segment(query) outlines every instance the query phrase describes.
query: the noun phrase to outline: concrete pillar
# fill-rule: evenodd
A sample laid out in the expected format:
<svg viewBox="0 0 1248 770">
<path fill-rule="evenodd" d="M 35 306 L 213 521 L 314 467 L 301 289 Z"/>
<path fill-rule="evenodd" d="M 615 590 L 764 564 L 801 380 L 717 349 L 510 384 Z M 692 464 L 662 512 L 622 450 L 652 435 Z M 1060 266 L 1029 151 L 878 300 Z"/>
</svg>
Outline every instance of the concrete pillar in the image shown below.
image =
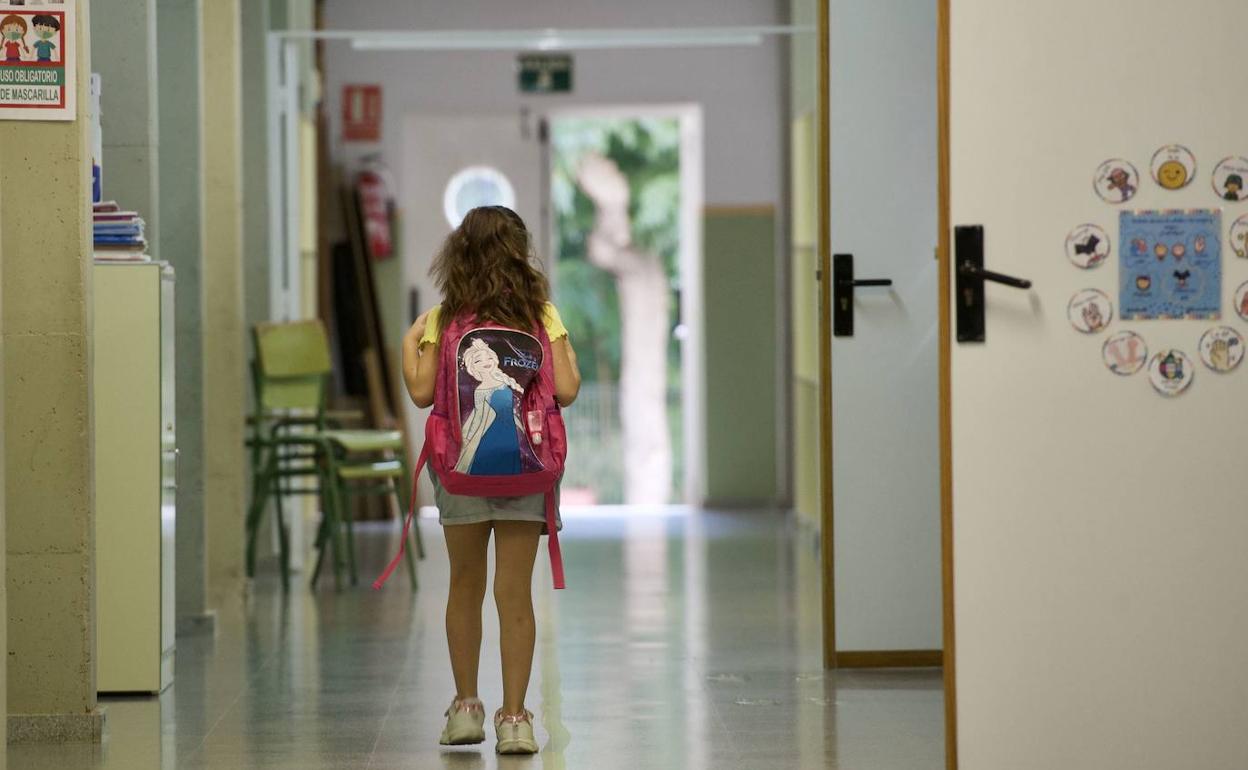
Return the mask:
<svg viewBox="0 0 1248 770">
<path fill-rule="evenodd" d="M 103 141 L 104 198 L 117 200 L 126 210 L 136 210 L 145 219 L 148 242 L 155 248 L 159 243 L 160 195 L 159 191 L 157 27 L 156 0 L 113 0 L 93 20 L 90 32 L 95 58 L 93 64 L 102 81 L 101 122 Z"/>
<path fill-rule="evenodd" d="M 75 31 L 78 120 L 71 122 L 0 122 L 0 188 L 6 192 L 0 224 L 5 239 L 0 287 L 3 327 L 6 579 L 7 585 L 7 723 L 10 742 L 100 740 L 103 718 L 96 705 L 93 438 L 90 367 L 91 333 L 90 121 L 86 118 L 90 64 L 88 0 L 69 0 L 79 13 Z"/>
<path fill-rule="evenodd" d="M 244 416 L 246 368 L 243 291 L 242 231 L 241 52 L 240 0 L 213 0 L 201 4 L 202 159 L 203 181 L 203 379 L 205 478 L 204 508 L 207 521 L 209 598 L 214 607 L 241 597 L 244 581 Z"/>
<path fill-rule="evenodd" d="M 157 0 L 157 43 L 159 66 L 159 131 L 162 147 L 159 168 L 163 220 L 156 253 L 175 267 L 176 382 L 177 442 L 179 453 L 176 548 L 176 608 L 179 634 L 212 630 L 213 618 L 208 599 L 207 540 L 204 501 L 204 438 L 202 286 L 201 196 L 200 0 Z"/>
</svg>

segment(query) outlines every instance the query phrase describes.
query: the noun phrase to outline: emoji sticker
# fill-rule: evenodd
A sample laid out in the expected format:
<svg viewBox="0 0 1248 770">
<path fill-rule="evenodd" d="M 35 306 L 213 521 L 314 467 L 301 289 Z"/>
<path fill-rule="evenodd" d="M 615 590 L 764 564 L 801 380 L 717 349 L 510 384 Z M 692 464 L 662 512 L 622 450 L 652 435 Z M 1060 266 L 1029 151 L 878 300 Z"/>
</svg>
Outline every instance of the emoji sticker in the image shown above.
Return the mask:
<svg viewBox="0 0 1248 770">
<path fill-rule="evenodd" d="M 1111 251 L 1110 239 L 1104 229 L 1094 224 L 1084 224 L 1074 229 L 1068 236 L 1066 240 L 1066 253 L 1071 262 L 1082 269 L 1091 269 L 1097 267 L 1107 260 Z"/>
<path fill-rule="evenodd" d="M 1214 190 L 1222 200 L 1230 202 L 1238 202 L 1248 200 L 1248 190 L 1244 184 L 1248 178 L 1248 159 L 1241 157 L 1228 157 L 1219 163 L 1215 168 L 1212 181 Z"/>
<path fill-rule="evenodd" d="M 1154 154 L 1151 165 L 1152 176 L 1158 185 L 1167 190 L 1179 190 L 1185 187 L 1195 178 L 1197 166 L 1195 157 L 1189 149 L 1181 145 L 1173 144 L 1161 148 Z"/>
<path fill-rule="evenodd" d="M 1242 258 L 1248 258 L 1248 213 L 1235 221 L 1230 230 L 1229 238 L 1232 250 L 1237 257 Z"/>
<path fill-rule="evenodd" d="M 1240 285 L 1236 291 L 1234 299 L 1236 312 L 1243 320 L 1248 321 L 1248 282 Z"/>
<path fill-rule="evenodd" d="M 1108 338 L 1103 346 L 1102 353 L 1104 362 L 1108 369 L 1115 374 L 1122 376 L 1130 376 L 1139 372 L 1146 364 L 1148 355 L 1147 346 L 1143 338 L 1133 331 L 1121 331 Z"/>
<path fill-rule="evenodd" d="M 1170 349 L 1162 351 L 1154 355 L 1149 364 L 1149 378 L 1154 389 L 1163 396 L 1171 397 L 1179 395 L 1190 386 L 1194 373 L 1191 360 L 1182 351 Z"/>
<path fill-rule="evenodd" d="M 1139 190 L 1139 174 L 1134 165 L 1127 161 L 1119 159 L 1112 159 L 1102 163 L 1096 172 L 1094 179 L 1094 186 L 1098 195 L 1107 202 L 1113 204 L 1120 204 L 1131 200 Z"/>
<path fill-rule="evenodd" d="M 1102 292 L 1096 289 L 1087 289 L 1074 294 L 1068 306 L 1068 316 L 1075 329 L 1086 334 L 1095 334 L 1105 329 L 1112 319 L 1112 304 L 1109 298 Z"/>
<path fill-rule="evenodd" d="M 1244 356 L 1244 337 L 1235 329 L 1225 325 L 1208 330 L 1200 339 L 1200 356 L 1205 365 L 1215 372 L 1226 373 L 1238 367 Z"/>
</svg>

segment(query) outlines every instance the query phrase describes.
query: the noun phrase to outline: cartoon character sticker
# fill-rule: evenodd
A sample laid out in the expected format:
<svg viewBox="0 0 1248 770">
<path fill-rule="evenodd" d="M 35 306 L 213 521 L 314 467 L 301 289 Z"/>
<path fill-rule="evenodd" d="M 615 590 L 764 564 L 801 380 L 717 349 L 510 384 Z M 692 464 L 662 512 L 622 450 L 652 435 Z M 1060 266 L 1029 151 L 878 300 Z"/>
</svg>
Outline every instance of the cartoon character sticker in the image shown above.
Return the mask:
<svg viewBox="0 0 1248 770">
<path fill-rule="evenodd" d="M 1172 349 L 1161 351 L 1154 355 L 1149 364 L 1149 378 L 1152 385 L 1159 394 L 1168 397 L 1174 397 L 1184 392 L 1191 384 L 1194 374 L 1194 370 L 1191 360 L 1182 351 Z"/>
<path fill-rule="evenodd" d="M 29 29 L 27 20 L 18 14 L 9 14 L 0 19 L 0 36 L 2 40 L 4 64 L 16 64 L 21 62 L 23 53 L 29 56 L 32 50 L 25 39 Z"/>
<path fill-rule="evenodd" d="M 478 329 L 463 335 L 458 352 L 458 407 L 462 436 L 461 452 L 455 467 L 456 472 L 474 475 L 512 475 L 540 470 L 542 466 L 529 439 L 521 413 L 523 396 L 530 383 L 537 377 L 543 358 L 542 344 L 532 335 L 509 329 Z"/>
<path fill-rule="evenodd" d="M 1147 344 L 1141 336 L 1132 331 L 1121 331 L 1109 337 L 1103 345 L 1102 352 L 1103 361 L 1108 369 L 1115 374 L 1121 376 L 1130 376 L 1139 372 L 1145 365 L 1148 359 Z"/>
<path fill-rule="evenodd" d="M 1111 301 L 1104 293 L 1096 289 L 1087 289 L 1074 294 L 1068 306 L 1068 316 L 1075 329 L 1086 334 L 1093 334 L 1098 333 L 1107 327 L 1112 319 L 1113 310 Z"/>
<path fill-rule="evenodd" d="M 1235 308 L 1241 319 L 1248 322 L 1248 281 L 1238 287 L 1234 296 Z"/>
<path fill-rule="evenodd" d="M 1131 200 L 1139 190 L 1139 174 L 1135 166 L 1128 161 L 1120 159 L 1106 160 L 1097 170 L 1094 179 L 1094 186 L 1097 193 L 1102 199 L 1111 204 L 1121 204 Z"/>
<path fill-rule="evenodd" d="M 1208 368 L 1219 373 L 1226 373 L 1235 370 L 1243 360 L 1245 347 L 1243 336 L 1234 328 L 1227 326 L 1219 326 L 1208 330 L 1201 338 L 1199 346 L 1201 359 Z"/>
<path fill-rule="evenodd" d="M 1073 230 L 1067 237 L 1065 246 L 1067 255 L 1071 262 L 1081 269 L 1093 269 L 1104 263 L 1111 254 L 1111 244 L 1109 236 L 1104 229 L 1095 224 L 1083 224 Z"/>
<path fill-rule="evenodd" d="M 1248 200 L 1248 188 L 1245 183 L 1248 178 L 1248 158 L 1232 156 L 1221 161 L 1215 168 L 1212 180 L 1214 190 L 1222 200 L 1230 202 L 1238 202 Z"/>
<path fill-rule="evenodd" d="M 1248 214 L 1245 214 L 1235 221 L 1230 229 L 1229 238 L 1232 250 L 1238 258 L 1248 258 Z"/>
<path fill-rule="evenodd" d="M 1174 191 L 1185 187 L 1195 178 L 1197 167 L 1195 156 L 1188 148 L 1177 144 L 1163 146 L 1154 154 L 1151 164 L 1152 177 L 1164 189 Z"/>
</svg>

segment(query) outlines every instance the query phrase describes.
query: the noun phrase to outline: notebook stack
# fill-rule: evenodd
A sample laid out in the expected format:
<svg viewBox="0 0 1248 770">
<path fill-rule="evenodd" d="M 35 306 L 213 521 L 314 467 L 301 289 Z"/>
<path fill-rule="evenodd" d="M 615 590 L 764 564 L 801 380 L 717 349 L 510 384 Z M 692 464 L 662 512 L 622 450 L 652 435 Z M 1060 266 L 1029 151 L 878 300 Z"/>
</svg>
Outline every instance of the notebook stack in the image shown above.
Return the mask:
<svg viewBox="0 0 1248 770">
<path fill-rule="evenodd" d="M 94 204 L 93 218 L 94 244 L 94 255 L 97 260 L 136 261 L 150 261 L 151 257 L 146 254 L 145 222 L 135 211 L 122 211 L 116 202 L 107 201 Z"/>
</svg>

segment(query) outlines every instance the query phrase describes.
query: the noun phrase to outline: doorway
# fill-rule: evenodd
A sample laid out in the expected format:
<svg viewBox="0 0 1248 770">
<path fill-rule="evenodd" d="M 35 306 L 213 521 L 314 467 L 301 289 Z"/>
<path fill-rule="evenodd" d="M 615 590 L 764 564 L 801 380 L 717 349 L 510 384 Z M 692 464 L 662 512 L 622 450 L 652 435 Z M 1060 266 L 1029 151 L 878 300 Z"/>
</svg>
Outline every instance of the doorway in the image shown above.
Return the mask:
<svg viewBox="0 0 1248 770">
<path fill-rule="evenodd" d="M 695 106 L 657 107 L 602 108 L 553 113 L 546 122 L 551 273 L 556 302 L 573 337 L 581 342 L 582 404 L 567 414 L 570 454 L 585 460 L 569 464 L 563 492 L 566 503 L 652 505 L 691 501 L 702 484 L 697 453 L 703 386 L 697 365 L 702 337 L 701 302 L 701 235 L 697 217 L 702 203 L 700 109 Z"/>
</svg>

